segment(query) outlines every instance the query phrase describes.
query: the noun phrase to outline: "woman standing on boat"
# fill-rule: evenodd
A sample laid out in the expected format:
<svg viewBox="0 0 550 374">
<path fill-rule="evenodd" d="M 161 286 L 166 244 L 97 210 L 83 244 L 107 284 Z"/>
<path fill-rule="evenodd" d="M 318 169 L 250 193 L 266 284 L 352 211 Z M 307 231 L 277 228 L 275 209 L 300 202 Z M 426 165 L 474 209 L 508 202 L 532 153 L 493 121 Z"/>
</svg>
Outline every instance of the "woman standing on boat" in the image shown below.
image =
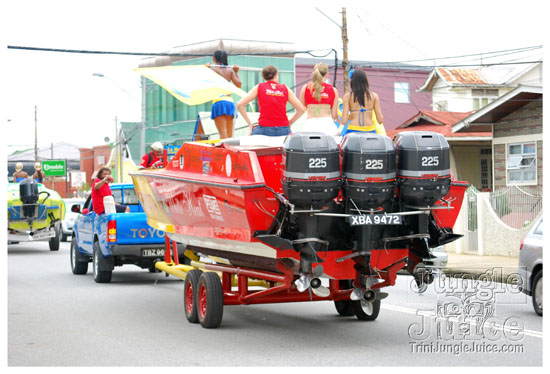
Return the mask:
<svg viewBox="0 0 550 374">
<path fill-rule="evenodd" d="M 213 119 L 220 135 L 220 139 L 231 137 L 233 134 L 233 122 L 235 115 L 235 104 L 230 94 L 223 95 L 214 100 L 211 111 L 211 119 Z M 209 63 L 205 65 L 228 81 L 233 83 L 236 87 L 241 88 L 242 84 L 241 80 L 238 74 L 239 66 L 235 65 L 231 68 L 228 65 L 228 56 L 226 51 L 216 50 L 213 56 L 213 60 L 214 66 Z"/>
<path fill-rule="evenodd" d="M 349 118 L 350 122 L 347 132 L 376 132 L 376 128 L 372 120 L 372 112 L 374 111 L 378 123 L 383 124 L 383 116 L 381 111 L 379 98 L 378 95 L 370 90 L 366 73 L 362 70 L 356 69 L 351 77 L 351 91 L 345 94 L 343 100 L 342 123 L 345 127 Z"/>
<path fill-rule="evenodd" d="M 312 74 L 312 81 L 302 88 L 300 95 L 300 102 L 307 108 L 307 119 L 304 126 L 301 131 L 308 132 L 322 132 L 329 135 L 338 135 L 337 127 L 334 122 L 338 117 L 337 106 L 338 108 L 338 94 L 337 90 L 326 82 L 328 71 L 328 66 L 324 63 L 319 63 L 314 66 L 314 70 Z"/>
<path fill-rule="evenodd" d="M 269 65 L 262 70 L 262 77 L 266 81 L 257 85 L 245 96 L 238 102 L 237 107 L 242 116 L 249 126 L 251 131 L 249 135 L 284 136 L 291 133 L 290 127 L 305 111 L 305 109 L 293 92 L 285 85 L 278 82 L 279 75 L 276 67 Z M 245 110 L 246 106 L 257 98 L 260 109 L 260 114 L 258 122 L 256 126 L 251 122 Z M 289 120 L 286 113 L 286 105 L 288 101 L 296 110 L 295 115 Z"/>
</svg>

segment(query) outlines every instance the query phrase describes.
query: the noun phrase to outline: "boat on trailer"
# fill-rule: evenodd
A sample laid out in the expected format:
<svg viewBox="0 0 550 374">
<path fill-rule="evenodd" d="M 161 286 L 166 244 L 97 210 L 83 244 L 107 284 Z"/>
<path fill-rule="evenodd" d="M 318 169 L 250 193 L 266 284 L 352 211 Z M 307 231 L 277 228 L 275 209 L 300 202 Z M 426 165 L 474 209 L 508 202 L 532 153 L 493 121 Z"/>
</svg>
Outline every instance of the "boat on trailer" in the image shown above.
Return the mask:
<svg viewBox="0 0 550 374">
<path fill-rule="evenodd" d="M 184 308 L 188 320 L 208 328 L 220 326 L 225 305 L 325 300 L 333 300 L 339 315 L 355 315 L 362 320 L 375 320 L 379 312 L 381 300 L 389 295 L 381 289 L 395 284 L 397 272 L 404 268 L 413 276 L 419 286 L 433 282 L 432 270 L 422 262 L 433 258 L 430 248 L 446 244 L 461 237 L 452 232 L 468 183 L 451 179 L 449 145 L 442 135 L 430 132 L 402 132 L 392 141 L 389 137 L 372 133 L 352 133 L 337 141 L 334 137 L 319 133 L 295 133 L 281 139 L 258 136 L 228 139 L 212 144 L 197 142 L 184 143 L 177 153 L 160 169 L 144 169 L 131 173 L 137 193 L 152 227 L 165 231 L 168 238 L 164 262 L 157 263 L 157 268 L 184 279 Z M 177 244 L 184 246 L 188 264 L 178 263 Z"/>
</svg>

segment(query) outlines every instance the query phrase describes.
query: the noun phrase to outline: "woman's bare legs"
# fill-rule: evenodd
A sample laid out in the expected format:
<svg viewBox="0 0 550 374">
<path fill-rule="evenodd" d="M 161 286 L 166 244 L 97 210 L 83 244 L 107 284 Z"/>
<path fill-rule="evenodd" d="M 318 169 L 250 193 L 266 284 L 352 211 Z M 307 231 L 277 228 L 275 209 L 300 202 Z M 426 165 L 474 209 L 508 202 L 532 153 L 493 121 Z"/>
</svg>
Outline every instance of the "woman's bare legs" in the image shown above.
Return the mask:
<svg viewBox="0 0 550 374">
<path fill-rule="evenodd" d="M 227 115 L 222 115 L 215 118 L 214 117 L 214 121 L 220 135 L 220 139 L 224 139 L 232 136 L 233 132 L 233 116 Z"/>
</svg>

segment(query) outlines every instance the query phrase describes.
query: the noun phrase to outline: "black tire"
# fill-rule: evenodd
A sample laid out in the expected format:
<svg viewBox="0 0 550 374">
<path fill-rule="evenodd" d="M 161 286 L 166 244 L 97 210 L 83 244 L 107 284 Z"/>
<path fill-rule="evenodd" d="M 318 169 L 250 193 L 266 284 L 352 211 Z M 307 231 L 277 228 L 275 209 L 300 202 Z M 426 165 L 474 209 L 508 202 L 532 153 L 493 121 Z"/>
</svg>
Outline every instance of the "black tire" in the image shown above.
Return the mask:
<svg viewBox="0 0 550 374">
<path fill-rule="evenodd" d="M 93 257 L 93 275 L 95 283 L 110 283 L 112 275 L 112 270 L 107 271 L 103 270 L 104 266 L 104 260 L 99 246 L 99 242 L 95 240 L 94 244 Z"/>
<path fill-rule="evenodd" d="M 68 241 L 68 236 L 66 234 L 62 233 L 61 237 L 61 241 L 65 242 Z"/>
<path fill-rule="evenodd" d="M 49 245 L 50 251 L 58 251 L 60 246 L 60 232 L 61 230 L 59 225 L 56 225 L 54 228 L 55 234 L 56 235 L 49 240 Z"/>
<path fill-rule="evenodd" d="M 87 273 L 88 267 L 88 260 L 87 256 L 82 255 L 78 249 L 77 246 L 75 237 L 73 237 L 71 242 L 70 253 L 71 269 L 73 274 L 78 275 L 83 275 Z"/>
<path fill-rule="evenodd" d="M 371 313 L 367 312 L 363 307 L 360 301 L 353 301 L 353 305 L 354 313 L 359 320 L 366 321 L 374 321 L 378 316 L 380 311 L 381 301 L 377 299 L 372 302 L 373 310 Z"/>
<path fill-rule="evenodd" d="M 535 275 L 533 279 L 532 287 L 531 292 L 532 290 L 532 298 L 533 306 L 535 311 L 539 316 L 543 315 L 542 305 L 543 299 L 542 291 L 543 281 L 543 274 L 541 269 Z M 540 292 L 538 291 L 540 287 Z"/>
<path fill-rule="evenodd" d="M 199 322 L 203 328 L 217 328 L 221 323 L 223 315 L 223 292 L 221 282 L 217 273 L 209 272 L 205 272 L 200 276 L 197 288 L 197 292 L 194 292 L 195 299 L 195 303 L 197 306 L 198 318 Z"/>
<path fill-rule="evenodd" d="M 188 272 L 185 277 L 184 286 L 183 298 L 185 315 L 187 319 L 190 323 L 199 323 L 198 314 L 196 299 L 196 292 L 197 294 L 199 280 L 202 273 L 202 270 L 195 269 Z"/>
<path fill-rule="evenodd" d="M 335 307 L 339 315 L 344 316 L 354 316 L 353 301 L 349 300 L 341 300 L 339 301 L 334 301 Z M 339 280 L 339 289 L 349 289 L 353 287 L 353 280 Z"/>
</svg>

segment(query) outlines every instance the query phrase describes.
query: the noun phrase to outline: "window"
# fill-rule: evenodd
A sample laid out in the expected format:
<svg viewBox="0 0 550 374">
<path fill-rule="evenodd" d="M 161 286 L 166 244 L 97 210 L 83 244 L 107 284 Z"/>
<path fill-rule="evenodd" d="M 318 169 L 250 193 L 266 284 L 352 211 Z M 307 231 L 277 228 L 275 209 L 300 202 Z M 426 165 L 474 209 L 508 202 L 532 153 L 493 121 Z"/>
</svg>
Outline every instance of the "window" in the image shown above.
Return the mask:
<svg viewBox="0 0 550 374">
<path fill-rule="evenodd" d="M 124 189 L 124 205 L 138 205 L 139 203 L 137 195 L 135 189 L 131 188 L 126 188 L 128 189 Z"/>
<path fill-rule="evenodd" d="M 105 156 L 101 155 L 102 156 L 98 156 L 97 159 L 98 165 L 105 165 Z"/>
<path fill-rule="evenodd" d="M 114 199 L 115 203 L 122 204 L 122 190 L 120 189 L 114 189 L 111 191 Z"/>
<path fill-rule="evenodd" d="M 410 90 L 409 83 L 401 82 L 394 82 L 394 99 L 395 103 L 410 103 Z"/>
<path fill-rule="evenodd" d="M 536 143 L 532 143 L 512 144 L 508 145 L 507 165 L 506 163 L 508 178 L 508 184 L 529 184 L 536 183 L 537 178 Z"/>
<path fill-rule="evenodd" d="M 541 220 L 537 227 L 534 231 L 534 234 L 543 235 L 543 220 Z"/>
<path fill-rule="evenodd" d="M 485 106 L 498 98 L 498 89 L 472 89 L 473 105 L 473 110 L 477 110 Z"/>
</svg>

